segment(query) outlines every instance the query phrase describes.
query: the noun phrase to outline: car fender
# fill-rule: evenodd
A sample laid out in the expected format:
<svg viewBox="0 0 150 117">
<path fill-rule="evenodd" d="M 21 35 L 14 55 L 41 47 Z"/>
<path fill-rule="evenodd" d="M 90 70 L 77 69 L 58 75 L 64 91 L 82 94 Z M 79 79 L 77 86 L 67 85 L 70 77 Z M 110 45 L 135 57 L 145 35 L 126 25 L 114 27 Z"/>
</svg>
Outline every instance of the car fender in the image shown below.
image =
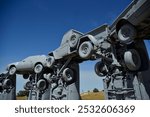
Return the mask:
<svg viewBox="0 0 150 117">
<path fill-rule="evenodd" d="M 119 19 L 116 25 L 116 32 L 118 33 L 119 30 L 121 26 L 127 23 L 131 23 L 124 17 L 120 18 L 122 19 Z"/>
<path fill-rule="evenodd" d="M 96 46 L 98 46 L 98 42 L 95 37 L 89 34 L 87 35 L 86 35 L 82 37 L 81 37 L 79 45 L 83 42 L 86 41 L 90 41 Z"/>
<path fill-rule="evenodd" d="M 6 68 L 6 70 L 9 70 L 11 66 L 15 66 L 17 70 L 17 64 L 18 66 L 19 62 L 13 62 L 15 63 L 8 64 Z"/>
</svg>

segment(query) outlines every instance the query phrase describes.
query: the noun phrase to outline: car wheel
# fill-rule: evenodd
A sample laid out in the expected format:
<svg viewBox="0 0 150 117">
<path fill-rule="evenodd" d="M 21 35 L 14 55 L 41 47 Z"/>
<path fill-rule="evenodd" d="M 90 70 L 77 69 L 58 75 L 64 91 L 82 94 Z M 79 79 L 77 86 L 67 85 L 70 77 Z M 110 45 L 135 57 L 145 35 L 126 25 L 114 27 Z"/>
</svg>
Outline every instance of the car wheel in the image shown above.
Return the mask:
<svg viewBox="0 0 150 117">
<path fill-rule="evenodd" d="M 104 63 L 100 62 L 97 62 L 95 65 L 95 72 L 98 76 L 103 77 L 106 75 L 107 75 L 107 71 L 105 66 Z"/>
<path fill-rule="evenodd" d="M 76 36 L 77 35 L 72 35 L 69 40 L 69 44 L 71 48 L 75 48 L 77 44 L 78 40 Z"/>
<path fill-rule="evenodd" d="M 29 77 L 29 74 L 23 74 L 23 78 L 26 79 L 30 78 Z"/>
<path fill-rule="evenodd" d="M 24 88 L 26 90 L 31 90 L 32 88 L 32 83 L 29 81 L 25 83 Z"/>
<path fill-rule="evenodd" d="M 43 70 L 43 65 L 39 63 L 40 64 L 36 64 L 34 68 L 34 72 L 37 73 L 37 74 L 42 72 Z"/>
<path fill-rule="evenodd" d="M 12 84 L 11 80 L 10 79 L 6 79 L 3 81 L 3 85 L 4 89 L 8 89 L 11 88 Z"/>
<path fill-rule="evenodd" d="M 70 68 L 66 68 L 66 70 L 65 68 L 62 75 L 64 80 L 64 81 L 69 82 L 73 80 L 73 72 Z"/>
<path fill-rule="evenodd" d="M 48 63 L 47 66 L 50 67 L 54 64 L 55 60 L 53 56 L 49 56 L 47 60 Z"/>
<path fill-rule="evenodd" d="M 141 66 L 141 59 L 139 54 L 136 50 L 132 49 L 130 50 L 125 52 L 124 55 L 124 60 L 125 64 L 129 70 L 134 71 L 138 70 Z"/>
<path fill-rule="evenodd" d="M 9 71 L 9 75 L 14 75 L 15 74 L 17 69 L 15 68 L 17 67 L 13 66 L 11 67 L 10 67 Z"/>
<path fill-rule="evenodd" d="M 86 41 L 82 43 L 79 48 L 79 55 L 81 58 L 88 59 L 90 56 L 93 50 L 93 46 L 91 42 L 87 41 Z"/>
<path fill-rule="evenodd" d="M 136 29 L 130 24 L 128 23 L 122 26 L 121 27 L 118 32 L 118 38 L 121 43 L 128 44 L 132 43 L 135 38 L 136 38 L 137 33 Z"/>
<path fill-rule="evenodd" d="M 46 80 L 42 79 L 40 79 L 37 83 L 37 88 L 42 91 L 46 89 Z"/>
</svg>

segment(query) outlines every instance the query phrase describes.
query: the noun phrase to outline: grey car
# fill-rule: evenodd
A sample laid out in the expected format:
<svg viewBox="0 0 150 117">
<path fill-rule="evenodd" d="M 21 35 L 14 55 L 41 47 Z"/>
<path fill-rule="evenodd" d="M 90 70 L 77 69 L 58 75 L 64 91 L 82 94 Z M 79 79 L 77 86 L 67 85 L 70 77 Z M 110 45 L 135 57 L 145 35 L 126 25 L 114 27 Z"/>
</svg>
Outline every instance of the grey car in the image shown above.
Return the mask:
<svg viewBox="0 0 150 117">
<path fill-rule="evenodd" d="M 26 58 L 21 61 L 9 64 L 7 67 L 7 71 L 8 70 L 10 75 L 12 75 L 16 73 L 19 74 L 23 74 L 34 73 L 32 72 L 37 73 L 41 73 L 43 70 L 43 68 L 49 68 L 53 65 L 54 61 L 55 61 L 53 56 L 39 55 L 35 55 L 37 56 L 30 56 Z"/>
<path fill-rule="evenodd" d="M 66 57 L 67 56 L 71 57 L 72 56 L 76 57 L 76 61 L 78 59 L 90 59 L 91 55 L 93 51 L 93 50 L 97 49 L 98 46 L 102 46 L 101 45 L 100 43 L 106 39 L 108 35 L 108 25 L 104 24 L 98 28 L 91 31 L 83 35 L 83 34 L 79 32 L 74 30 L 70 30 L 63 36 L 62 41 L 59 48 L 58 48 L 52 52 L 49 53 L 49 55 L 53 55 L 55 59 L 61 59 Z M 97 30 L 99 33 L 100 34 L 96 34 Z"/>
<path fill-rule="evenodd" d="M 53 54 L 55 59 L 61 59 L 66 56 L 74 53 L 76 50 L 79 38 L 79 36 L 80 38 L 83 34 L 80 32 L 72 29 L 70 30 L 69 31 L 65 33 L 63 37 L 60 45 L 57 49 L 52 52 L 49 53 L 49 55 Z"/>
<path fill-rule="evenodd" d="M 129 44 L 133 42 L 134 39 L 149 39 L 150 37 L 150 0 L 133 0 L 125 10 L 121 13 L 110 27 L 111 29 L 111 35 L 118 39 L 121 43 Z"/>
</svg>

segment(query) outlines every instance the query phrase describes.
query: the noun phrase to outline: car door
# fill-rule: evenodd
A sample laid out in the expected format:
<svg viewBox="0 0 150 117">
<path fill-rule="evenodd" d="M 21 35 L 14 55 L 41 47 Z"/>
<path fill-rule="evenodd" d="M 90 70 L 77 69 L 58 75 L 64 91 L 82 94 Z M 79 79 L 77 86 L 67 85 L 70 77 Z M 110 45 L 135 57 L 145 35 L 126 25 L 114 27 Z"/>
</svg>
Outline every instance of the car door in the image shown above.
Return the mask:
<svg viewBox="0 0 150 117">
<path fill-rule="evenodd" d="M 18 71 L 23 71 L 27 72 L 32 70 L 32 61 L 31 63 L 32 58 L 31 60 L 29 57 L 19 62 L 17 66 Z"/>
</svg>

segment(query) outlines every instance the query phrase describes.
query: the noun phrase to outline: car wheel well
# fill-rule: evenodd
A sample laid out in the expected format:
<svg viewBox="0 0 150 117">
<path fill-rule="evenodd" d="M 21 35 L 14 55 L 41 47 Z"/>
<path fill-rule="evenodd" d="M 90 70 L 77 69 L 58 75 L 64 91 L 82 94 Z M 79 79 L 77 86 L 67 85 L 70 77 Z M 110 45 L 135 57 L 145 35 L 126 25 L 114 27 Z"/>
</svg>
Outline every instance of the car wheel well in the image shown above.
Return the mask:
<svg viewBox="0 0 150 117">
<path fill-rule="evenodd" d="M 80 42 L 80 44 L 86 41 L 90 41 L 91 40 L 87 37 L 84 37 Z"/>
<path fill-rule="evenodd" d="M 85 37 L 81 39 L 79 43 L 79 46 L 78 47 L 84 42 L 86 41 L 90 41 L 92 45 L 94 45 L 92 41 L 87 37 Z M 79 49 L 80 48 L 78 48 L 78 49 Z"/>
<path fill-rule="evenodd" d="M 38 74 L 42 72 L 44 68 L 43 64 L 41 62 L 37 62 L 34 67 L 34 72 Z M 40 66 L 40 70 L 39 68 Z"/>
<path fill-rule="evenodd" d="M 40 62 L 37 62 L 34 66 L 34 68 L 37 64 L 41 64 L 42 66 L 44 65 Z"/>
<path fill-rule="evenodd" d="M 72 70 L 73 74 L 73 79 L 69 81 L 66 82 L 67 85 L 69 85 L 75 82 L 76 82 L 77 78 L 78 77 L 75 75 L 78 75 L 74 73 L 77 71 L 74 71 L 76 70 L 70 67 L 67 67 Z"/>
<path fill-rule="evenodd" d="M 128 20 L 124 19 L 121 19 L 121 21 L 120 19 L 116 25 L 116 30 L 117 34 L 118 32 L 122 25 L 123 26 L 124 24 L 128 24 L 127 23 L 132 25 L 134 24 L 131 24 Z"/>
<path fill-rule="evenodd" d="M 9 68 L 9 69 L 13 67 L 17 67 L 15 65 L 11 65 Z"/>
<path fill-rule="evenodd" d="M 16 73 L 17 69 L 15 65 L 11 65 L 8 69 L 9 76 L 10 75 L 14 75 Z"/>
</svg>

